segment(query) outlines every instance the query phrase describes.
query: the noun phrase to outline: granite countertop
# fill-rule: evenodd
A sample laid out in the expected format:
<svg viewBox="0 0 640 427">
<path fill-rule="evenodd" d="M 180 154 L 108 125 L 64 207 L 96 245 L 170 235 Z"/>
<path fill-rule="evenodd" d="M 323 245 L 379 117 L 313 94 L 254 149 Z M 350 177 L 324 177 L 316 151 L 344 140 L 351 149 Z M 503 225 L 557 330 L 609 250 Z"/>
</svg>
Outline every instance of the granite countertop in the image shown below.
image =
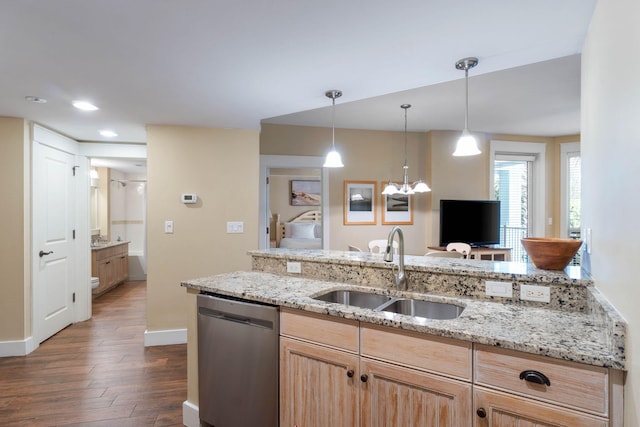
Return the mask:
<svg viewBox="0 0 640 427">
<path fill-rule="evenodd" d="M 130 243 L 130 241 L 111 241 L 109 242 L 105 242 L 91 245 L 91 250 L 99 250 L 103 249 L 117 246 Z"/>
<path fill-rule="evenodd" d="M 590 365 L 624 369 L 624 329 L 617 326 L 625 322 L 599 293 L 594 286 L 588 286 L 590 295 L 594 302 L 604 306 L 605 316 L 599 315 L 593 310 L 582 312 L 557 310 L 482 300 L 466 297 L 456 297 L 397 291 L 393 289 L 375 287 L 368 288 L 352 284 L 332 282 L 256 271 L 229 273 L 181 282 L 182 286 L 194 290 L 232 296 L 306 311 L 456 339 L 506 348 Z M 439 320 L 420 318 L 320 301 L 312 297 L 337 289 L 350 289 L 365 290 L 375 293 L 452 303 L 465 307 L 462 313 L 457 319 Z M 365 262 L 367 257 L 362 255 L 356 256 L 340 252 L 340 254 L 325 254 L 338 264 L 341 258 Z M 584 279 L 553 273 L 537 273 L 552 280 L 580 281 Z M 474 267 L 464 263 L 464 268 L 485 270 L 494 268 L 487 264 Z M 451 263 L 443 263 L 422 268 L 452 268 Z M 380 262 L 374 258 L 371 262 Z"/>
</svg>

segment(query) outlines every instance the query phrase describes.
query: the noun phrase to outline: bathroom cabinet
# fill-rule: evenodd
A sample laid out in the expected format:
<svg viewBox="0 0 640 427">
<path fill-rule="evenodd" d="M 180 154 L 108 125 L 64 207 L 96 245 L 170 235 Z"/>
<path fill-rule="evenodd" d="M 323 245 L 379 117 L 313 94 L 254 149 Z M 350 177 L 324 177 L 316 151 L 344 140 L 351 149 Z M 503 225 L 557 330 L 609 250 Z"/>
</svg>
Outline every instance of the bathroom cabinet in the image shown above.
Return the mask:
<svg viewBox="0 0 640 427">
<path fill-rule="evenodd" d="M 92 277 L 99 277 L 99 284 L 98 288 L 91 290 L 94 297 L 102 294 L 128 279 L 128 242 L 118 244 L 105 246 L 105 247 L 92 248 Z"/>
</svg>

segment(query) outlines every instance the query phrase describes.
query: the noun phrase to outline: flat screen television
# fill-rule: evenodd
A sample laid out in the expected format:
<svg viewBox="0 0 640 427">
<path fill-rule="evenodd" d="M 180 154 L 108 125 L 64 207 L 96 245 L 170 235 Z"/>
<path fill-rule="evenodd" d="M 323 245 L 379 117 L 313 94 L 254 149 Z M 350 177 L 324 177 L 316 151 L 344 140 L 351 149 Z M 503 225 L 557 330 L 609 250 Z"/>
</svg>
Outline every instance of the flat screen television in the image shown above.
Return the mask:
<svg viewBox="0 0 640 427">
<path fill-rule="evenodd" d="M 500 218 L 500 202 L 495 200 L 440 200 L 440 247 L 452 242 L 464 242 L 476 247 L 481 246 L 499 244 L 500 238 L 499 230 Z"/>
</svg>

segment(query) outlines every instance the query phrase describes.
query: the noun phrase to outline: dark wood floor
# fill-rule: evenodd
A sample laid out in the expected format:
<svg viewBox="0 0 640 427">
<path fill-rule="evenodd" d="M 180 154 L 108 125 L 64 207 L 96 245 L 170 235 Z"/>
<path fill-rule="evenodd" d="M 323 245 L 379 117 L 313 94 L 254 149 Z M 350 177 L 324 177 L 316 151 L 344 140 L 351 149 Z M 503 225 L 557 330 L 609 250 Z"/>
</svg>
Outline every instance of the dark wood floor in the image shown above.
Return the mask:
<svg viewBox="0 0 640 427">
<path fill-rule="evenodd" d="M 127 282 L 94 300 L 92 320 L 70 326 L 43 343 L 32 353 L 23 357 L 0 358 L 0 426 L 119 426 L 182 426 L 182 403 L 186 400 L 187 370 L 186 344 L 144 348 L 143 335 L 146 325 L 146 281 Z"/>
</svg>

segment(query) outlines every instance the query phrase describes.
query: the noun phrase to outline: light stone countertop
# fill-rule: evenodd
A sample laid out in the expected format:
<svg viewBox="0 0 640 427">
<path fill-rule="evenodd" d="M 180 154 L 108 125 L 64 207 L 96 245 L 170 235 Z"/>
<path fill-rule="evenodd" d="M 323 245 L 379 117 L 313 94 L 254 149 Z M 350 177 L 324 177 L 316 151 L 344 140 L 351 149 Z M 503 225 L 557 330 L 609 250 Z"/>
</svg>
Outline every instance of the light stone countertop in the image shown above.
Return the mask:
<svg viewBox="0 0 640 427">
<path fill-rule="evenodd" d="M 184 281 L 181 285 L 192 290 L 219 294 L 322 314 L 467 341 L 501 347 L 590 365 L 625 369 L 624 341 L 625 335 L 624 321 L 600 294 L 594 286 L 587 286 L 593 303 L 603 305 L 605 316 L 594 314 L 593 309 L 586 312 L 566 311 L 481 300 L 475 298 L 434 295 L 422 293 L 400 292 L 393 289 L 376 287 L 366 288 L 352 284 L 252 271 L 227 273 L 209 277 Z M 386 295 L 412 297 L 419 299 L 453 303 L 464 307 L 462 314 L 454 320 L 437 320 L 414 317 L 320 301 L 312 297 L 337 289 L 358 289 Z M 558 280 L 558 276 L 570 282 L 583 279 L 552 272 L 533 272 L 534 275 L 549 276 L 551 281 Z M 332 258 L 332 262 L 341 263 L 340 259 L 355 258 L 347 253 L 324 254 Z M 451 263 L 443 263 L 441 268 L 451 268 Z M 478 268 L 484 270 L 492 268 L 486 265 Z M 471 268 L 466 264 L 462 269 Z"/>
<path fill-rule="evenodd" d="M 91 251 L 104 249 L 121 245 L 130 243 L 130 241 L 111 241 L 109 242 L 102 243 L 96 244 L 92 244 L 91 246 Z"/>
</svg>

